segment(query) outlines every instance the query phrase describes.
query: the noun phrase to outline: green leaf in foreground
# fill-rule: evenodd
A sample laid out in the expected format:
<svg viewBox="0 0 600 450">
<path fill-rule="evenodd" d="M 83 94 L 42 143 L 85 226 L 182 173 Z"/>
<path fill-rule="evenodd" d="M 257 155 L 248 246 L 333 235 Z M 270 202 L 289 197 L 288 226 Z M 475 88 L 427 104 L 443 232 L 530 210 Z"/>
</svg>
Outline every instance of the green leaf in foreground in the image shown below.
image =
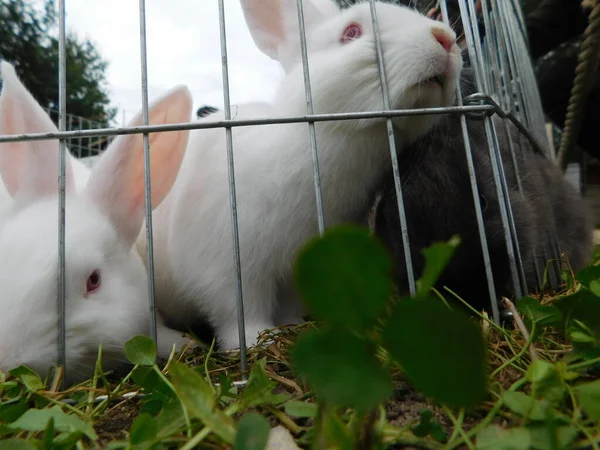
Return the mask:
<svg viewBox="0 0 600 450">
<path fill-rule="evenodd" d="M 219 409 L 215 408 L 216 402 L 216 397 L 208 383 L 200 374 L 181 363 L 173 361 L 169 365 L 169 372 L 178 397 L 187 410 L 194 416 L 203 421 L 205 425 L 209 427 L 222 439 L 229 444 L 233 444 L 235 432 L 231 418 L 227 416 Z"/>
<path fill-rule="evenodd" d="M 152 366 L 155 362 L 157 355 L 157 349 L 156 344 L 150 337 L 142 335 L 138 335 L 125 343 L 124 348 L 125 354 L 127 358 L 131 363 L 146 366 Z"/>
<path fill-rule="evenodd" d="M 410 381 L 425 394 L 440 403 L 455 407 L 467 407 L 476 405 L 485 399 L 487 394 L 486 359 L 486 347 L 480 327 L 473 323 L 460 311 L 451 311 L 437 298 L 429 296 L 424 298 L 405 298 L 398 301 L 382 332 L 382 338 L 385 347 L 396 361 L 399 362 Z"/>
<path fill-rule="evenodd" d="M 538 359 L 533 361 L 528 368 L 526 373 L 526 377 L 532 384 L 532 395 L 537 398 L 544 398 L 553 403 L 558 403 L 563 399 L 566 394 L 566 386 L 564 385 L 557 365 L 549 362 Z"/>
<path fill-rule="evenodd" d="M 372 326 L 384 307 L 392 290 L 392 260 L 382 243 L 376 237 L 369 235 L 368 229 L 354 226 L 342 226 L 328 229 L 324 235 L 311 241 L 301 250 L 295 263 L 294 272 L 297 287 L 308 309 L 316 319 L 326 321 L 332 324 L 360 328 L 366 328 Z"/>
<path fill-rule="evenodd" d="M 550 305 L 543 305 L 537 300 L 531 297 L 527 296 L 517 299 L 516 306 L 520 314 L 523 315 L 529 329 L 531 330 L 531 325 L 534 321 L 539 326 L 548 326 L 563 322 L 563 316 L 560 310 L 554 306 Z"/>
<path fill-rule="evenodd" d="M 424 437 L 429 435 L 435 439 L 440 442 L 445 442 L 447 435 L 439 422 L 434 416 L 432 410 L 426 409 L 421 412 L 420 416 L 420 420 L 418 424 L 412 427 L 412 433 L 419 437 Z"/>
<path fill-rule="evenodd" d="M 478 450 L 527 450 L 531 447 L 532 437 L 530 430 L 522 427 L 505 429 L 496 425 L 491 425 L 477 433 L 476 441 Z"/>
<path fill-rule="evenodd" d="M 577 436 L 579 432 L 578 428 L 572 425 L 558 426 L 552 422 L 542 422 L 538 424 L 530 424 L 528 428 L 531 432 L 531 448 L 536 450 L 559 449 L 569 449 L 571 443 Z"/>
<path fill-rule="evenodd" d="M 157 421 L 147 413 L 143 413 L 135 418 L 130 428 L 129 435 L 129 442 L 134 446 L 136 446 L 155 439 L 157 435 Z"/>
<path fill-rule="evenodd" d="M 42 442 L 43 442 L 44 447 L 49 449 L 52 448 L 53 439 L 55 435 L 54 421 L 55 420 L 51 417 L 47 424 L 46 429 L 45 429 Z"/>
<path fill-rule="evenodd" d="M 591 265 L 580 270 L 576 275 L 576 279 L 584 286 L 589 288 L 590 284 L 594 281 L 600 279 L 600 266 L 595 265 Z"/>
<path fill-rule="evenodd" d="M 20 380 L 25 386 L 28 390 L 34 392 L 43 389 L 44 384 L 39 375 L 35 371 L 24 365 L 22 365 L 9 371 L 9 374 Z"/>
<path fill-rule="evenodd" d="M 422 276 L 417 282 L 417 296 L 427 295 L 438 279 L 450 260 L 461 241 L 458 235 L 455 235 L 446 242 L 437 242 L 422 250 L 425 260 L 425 265 Z"/>
<path fill-rule="evenodd" d="M 82 439 L 83 435 L 80 431 L 76 431 L 69 433 L 61 433 L 54 439 L 53 444 L 53 450 L 70 450 L 77 447 L 76 443 Z"/>
<path fill-rule="evenodd" d="M 229 376 L 228 376 L 220 372 L 219 377 L 219 398 L 222 399 L 224 398 L 228 400 L 225 401 L 231 401 L 231 396 L 230 398 L 232 387 L 233 387 L 233 383 Z"/>
<path fill-rule="evenodd" d="M 600 281 L 596 280 L 594 280 L 590 282 L 589 288 L 592 293 L 598 297 L 600 297 Z"/>
<path fill-rule="evenodd" d="M 163 405 L 159 414 L 155 417 L 157 432 L 157 439 L 161 440 L 176 433 L 186 426 L 186 421 L 180 401 L 176 399 L 171 399 Z"/>
<path fill-rule="evenodd" d="M 341 421 L 339 416 L 335 412 L 333 408 L 326 408 L 321 418 L 320 433 L 317 437 L 316 443 L 313 448 L 323 449 L 352 450 L 356 449 L 357 447 L 354 437 L 349 428 Z"/>
<path fill-rule="evenodd" d="M 266 358 L 262 358 L 254 364 L 251 370 L 246 387 L 242 392 L 241 399 L 247 407 L 260 405 L 269 403 L 276 405 L 288 399 L 288 396 L 284 394 L 273 394 L 272 392 L 278 384 L 269 379 L 265 373 L 266 363 Z"/>
<path fill-rule="evenodd" d="M 364 410 L 375 406 L 384 398 L 390 394 L 392 389 L 390 377 L 375 356 L 376 348 L 373 343 L 356 335 L 344 328 L 343 329 L 309 330 L 300 336 L 291 351 L 292 361 L 297 371 L 311 386 L 319 397 L 337 406 L 346 406 Z"/>
<path fill-rule="evenodd" d="M 285 413 L 289 416 L 300 418 L 312 418 L 316 417 L 318 408 L 317 404 L 304 401 L 291 400 L 285 403 L 284 408 Z"/>
<path fill-rule="evenodd" d="M 80 431 L 92 440 L 96 440 L 97 436 L 91 423 L 85 422 L 75 415 L 70 415 L 66 413 L 58 406 L 51 407 L 53 408 L 43 410 L 31 409 L 27 411 L 17 420 L 7 426 L 14 429 L 18 429 L 26 431 L 44 431 L 50 419 L 54 419 L 54 428 L 61 432 L 67 432 Z"/>
<path fill-rule="evenodd" d="M 261 415 L 255 412 L 251 412 L 246 414 L 240 419 L 237 430 L 233 450 L 265 450 L 269 438 L 270 426 L 268 420 Z"/>
<path fill-rule="evenodd" d="M 511 391 L 507 391 L 503 393 L 502 397 L 507 407 L 515 413 L 523 417 L 531 420 L 542 421 L 553 419 L 556 415 L 556 411 L 549 406 L 529 396 L 522 392 Z"/>
<path fill-rule="evenodd" d="M 38 448 L 31 441 L 23 439 L 3 439 L 1 446 L 2 450 L 37 450 Z"/>
<path fill-rule="evenodd" d="M 600 421 L 600 380 L 596 380 L 594 381 L 580 384 L 574 388 L 579 398 L 579 401 L 587 414 L 596 421 Z"/>
<path fill-rule="evenodd" d="M 12 422 L 24 413 L 28 408 L 26 397 L 22 397 L 14 401 L 10 401 L 0 404 L 0 422 L 4 422 L 7 423 Z"/>
<path fill-rule="evenodd" d="M 600 303 L 599 298 L 586 289 L 581 289 L 574 294 L 559 298 L 554 304 L 562 313 L 566 320 L 565 327 L 567 331 L 567 335 L 576 349 L 578 351 L 592 358 L 600 356 Z"/>
</svg>

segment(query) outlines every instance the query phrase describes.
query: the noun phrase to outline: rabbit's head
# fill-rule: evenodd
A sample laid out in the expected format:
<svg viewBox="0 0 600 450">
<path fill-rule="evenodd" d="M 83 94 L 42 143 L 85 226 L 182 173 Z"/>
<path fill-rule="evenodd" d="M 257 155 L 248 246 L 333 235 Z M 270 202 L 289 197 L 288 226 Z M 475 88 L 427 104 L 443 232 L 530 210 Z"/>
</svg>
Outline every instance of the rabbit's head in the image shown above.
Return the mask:
<svg viewBox="0 0 600 450">
<path fill-rule="evenodd" d="M 316 114 L 376 111 L 384 108 L 375 33 L 371 13 L 371 3 L 365 0 L 340 11 L 332 2 L 303 0 L 302 4 L 313 107 Z M 449 106 L 454 102 L 456 95 L 456 82 L 463 65 L 455 34 L 446 24 L 430 19 L 407 7 L 380 2 L 374 2 L 385 70 L 390 109 L 402 109 Z M 264 53 L 280 62 L 286 74 L 276 101 L 287 113 L 306 114 L 305 85 L 296 0 L 240 0 L 246 20 L 255 43 Z M 437 120 L 434 115 L 395 118 L 393 122 L 411 135 L 424 132 Z M 350 122 L 355 126 L 368 126 L 383 119 L 367 119 Z M 335 124 L 343 127 L 344 121 Z"/>
<path fill-rule="evenodd" d="M 118 136 L 96 163 L 85 188 L 76 191 L 72 170 L 66 172 L 65 250 L 66 352 L 68 383 L 91 375 L 98 353 L 98 345 L 102 344 L 103 368 L 108 371 L 124 360 L 123 344 L 135 335 L 149 333 L 147 274 L 143 262 L 133 246 L 144 222 L 145 206 L 143 139 L 141 133 Z M 9 207 L 0 218 L 0 368 L 6 371 L 22 363 L 43 374 L 57 361 L 58 339 L 59 257 L 58 148 L 56 141 L 44 140 L 32 145 L 11 142 L 0 145 L 0 174 L 12 199 Z M 157 207 L 170 190 L 177 176 L 188 140 L 188 131 L 150 133 L 151 208 Z M 192 100 L 187 87 L 176 87 L 154 102 L 149 109 L 150 125 L 184 122 L 191 120 Z M 2 131 L 10 133 L 16 122 L 4 120 Z M 138 126 L 143 123 L 140 112 L 129 125 Z M 39 117 L 20 117 L 23 121 L 43 119 Z"/>
</svg>

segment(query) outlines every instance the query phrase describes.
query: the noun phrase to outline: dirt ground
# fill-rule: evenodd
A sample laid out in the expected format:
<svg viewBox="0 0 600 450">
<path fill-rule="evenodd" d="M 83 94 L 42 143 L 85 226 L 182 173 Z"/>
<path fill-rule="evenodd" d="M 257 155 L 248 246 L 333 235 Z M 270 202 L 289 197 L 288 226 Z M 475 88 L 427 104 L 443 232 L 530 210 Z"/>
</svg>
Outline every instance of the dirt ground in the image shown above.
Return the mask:
<svg viewBox="0 0 600 450">
<path fill-rule="evenodd" d="M 94 429 L 98 435 L 100 444 L 105 445 L 112 441 L 126 439 L 128 431 L 138 413 L 139 409 L 138 400 L 132 399 L 124 401 L 119 405 L 111 409 L 110 412 L 103 417 L 94 424 Z"/>
<path fill-rule="evenodd" d="M 440 408 L 433 406 L 420 394 L 403 381 L 396 381 L 393 397 L 386 404 L 387 420 L 390 424 L 400 428 L 418 423 L 421 413 L 425 409 L 430 409 L 446 433 L 452 433 L 453 425 L 448 417 Z M 127 439 L 128 431 L 139 410 L 139 401 L 135 399 L 129 399 L 121 402 L 114 407 L 103 417 L 96 422 L 94 427 L 99 437 L 99 443 L 104 446 L 112 441 Z M 463 427 L 466 431 L 478 424 L 482 417 L 473 415 L 465 418 Z M 310 420 L 304 419 L 295 420 L 301 426 L 310 426 Z M 271 425 L 276 426 L 280 422 L 272 416 Z M 406 449 L 417 447 L 393 446 L 389 449 L 401 448 Z M 287 391 L 281 385 L 274 392 Z M 502 425 L 502 421 L 498 419 L 492 422 Z"/>
</svg>

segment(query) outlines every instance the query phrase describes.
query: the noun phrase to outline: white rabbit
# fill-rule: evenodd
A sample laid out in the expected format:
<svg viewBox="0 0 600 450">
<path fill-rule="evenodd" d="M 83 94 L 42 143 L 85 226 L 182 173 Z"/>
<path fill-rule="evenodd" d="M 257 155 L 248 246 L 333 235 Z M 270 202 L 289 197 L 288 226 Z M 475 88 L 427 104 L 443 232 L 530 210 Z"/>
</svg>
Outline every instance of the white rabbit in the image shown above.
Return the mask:
<svg viewBox="0 0 600 450">
<path fill-rule="evenodd" d="M 5 61 L 0 61 L 0 75 L 2 79 L 2 90 L 0 94 L 0 135 L 34 133 L 54 133 L 59 131 L 46 113 L 19 79 L 13 66 Z M 75 188 L 79 190 L 85 186 L 90 175 L 90 170 L 80 161 L 67 151 L 67 158 L 70 162 L 67 169 L 73 172 L 75 183 Z M 12 148 L 26 147 L 32 150 L 49 146 L 56 147 L 56 158 L 54 162 L 48 160 L 48 163 L 58 165 L 58 141 L 26 141 L 10 144 Z M 0 183 L 0 208 L 4 207 L 10 203 L 10 197 L 4 183 Z M 15 178 L 22 175 L 14 174 Z M 24 151 L 20 154 L 30 154 Z"/>
<path fill-rule="evenodd" d="M 306 123 L 233 128 L 233 138 L 243 293 L 247 343 L 252 346 L 261 330 L 280 324 L 298 322 L 299 307 L 292 281 L 292 265 L 300 247 L 318 231 L 309 129 Z M 220 349 L 239 349 L 236 303 L 236 288 L 230 215 L 225 133 L 221 128 L 193 131 L 180 174 L 171 192 L 153 215 L 154 230 L 162 237 L 154 251 L 163 277 L 156 280 L 158 306 L 166 319 L 180 327 L 205 317 L 215 329 Z M 383 105 L 370 5 L 362 3 L 341 11 L 330 8 L 326 15 L 309 0 L 303 0 L 314 113 L 335 113 L 382 110 Z M 452 29 L 405 7 L 378 2 L 376 6 L 392 108 L 436 107 L 450 105 L 456 98 L 455 83 L 463 65 Z M 316 123 L 325 222 L 327 226 L 348 222 L 363 222 L 377 184 L 389 169 L 391 162 L 385 120 L 380 118 Z M 254 41 L 262 51 L 282 64 L 285 77 L 272 105 L 243 104 L 232 107 L 236 119 L 264 116 L 294 116 L 307 114 L 295 0 L 245 0 L 241 4 Z M 438 122 L 438 116 L 395 117 L 397 145 L 404 148 Z M 222 120 L 223 112 L 216 112 L 202 121 Z"/>
<path fill-rule="evenodd" d="M 99 344 L 103 344 L 103 368 L 110 371 L 124 361 L 123 344 L 135 335 L 149 334 L 147 272 L 134 244 L 141 230 L 145 212 L 143 138 L 140 134 L 118 136 L 102 155 L 92 171 L 87 186 L 76 192 L 71 159 L 67 160 L 66 235 L 66 347 L 68 383 L 89 377 L 93 372 Z M 57 205 L 58 145 L 56 140 L 44 140 L 32 145 L 13 143 L 0 144 L 0 173 L 13 200 L 0 218 L 0 368 L 7 370 L 24 363 L 43 374 L 57 359 L 57 337 L 58 211 Z M 188 131 L 150 133 L 152 206 L 156 207 L 170 190 L 177 176 L 188 140 Z M 192 101 L 188 88 L 181 86 L 168 92 L 152 104 L 149 111 L 149 124 L 165 124 L 191 121 Z M 166 328 L 158 316 L 158 348 L 160 357 L 167 357 L 174 343 L 179 346 L 188 342 L 179 332 Z M 14 132 L 13 125 L 30 129 L 30 122 L 9 122 L 3 122 L 5 134 Z M 141 112 L 128 125 L 141 126 Z"/>
</svg>

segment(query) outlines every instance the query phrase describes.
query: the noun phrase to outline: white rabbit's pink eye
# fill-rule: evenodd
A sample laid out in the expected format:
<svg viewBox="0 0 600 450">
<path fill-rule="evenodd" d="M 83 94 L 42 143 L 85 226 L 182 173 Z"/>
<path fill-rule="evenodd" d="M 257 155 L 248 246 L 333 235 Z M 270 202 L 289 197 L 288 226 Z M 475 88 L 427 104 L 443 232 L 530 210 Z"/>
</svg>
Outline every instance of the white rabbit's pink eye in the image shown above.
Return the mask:
<svg viewBox="0 0 600 450">
<path fill-rule="evenodd" d="M 86 289 L 87 289 L 87 293 L 90 293 L 95 291 L 100 287 L 101 281 L 101 276 L 99 271 L 98 270 L 94 270 L 90 275 L 87 280 L 87 284 Z"/>
<path fill-rule="evenodd" d="M 351 23 L 345 28 L 341 38 L 341 43 L 345 44 L 353 40 L 360 38 L 362 35 L 362 28 L 359 24 L 355 23 Z"/>
</svg>

